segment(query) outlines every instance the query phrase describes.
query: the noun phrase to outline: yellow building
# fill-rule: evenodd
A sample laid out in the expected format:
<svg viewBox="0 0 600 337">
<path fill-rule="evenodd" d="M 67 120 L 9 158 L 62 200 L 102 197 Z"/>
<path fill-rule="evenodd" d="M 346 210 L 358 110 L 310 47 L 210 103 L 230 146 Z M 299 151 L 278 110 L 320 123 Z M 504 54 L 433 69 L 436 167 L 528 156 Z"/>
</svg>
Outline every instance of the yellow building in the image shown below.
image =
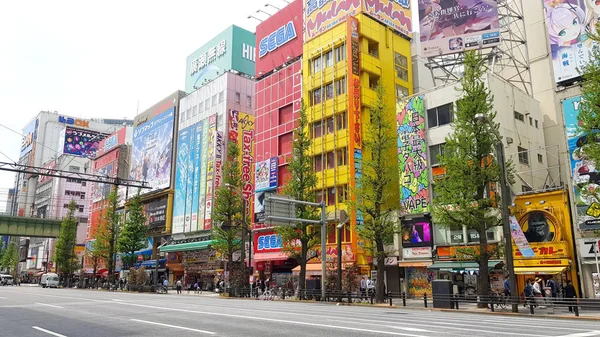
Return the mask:
<svg viewBox="0 0 600 337">
<path fill-rule="evenodd" d="M 323 200 L 327 203 L 328 218 L 331 223 L 327 238 L 328 248 L 327 255 L 329 261 L 337 257 L 335 222 L 340 210 L 347 210 L 345 202 L 361 173 L 363 136 L 369 122 L 369 109 L 376 98 L 375 87 L 380 83 L 385 87 L 387 95 L 386 101 L 389 114 L 389 122 L 395 126 L 396 113 L 395 108 L 397 100 L 412 94 L 412 84 L 410 42 L 391 27 L 374 20 L 365 9 L 354 11 L 355 15 L 335 21 L 338 24 L 318 35 L 306 36 L 303 52 L 303 96 L 306 102 L 315 168 L 318 178 L 318 201 Z M 343 261 L 361 266 L 361 273 L 366 273 L 371 262 L 359 241 L 356 232 L 356 216 L 350 213 L 350 221 L 342 232 L 343 252 Z M 397 154 L 395 149 L 390 154 L 390 160 L 397 162 Z M 394 190 L 398 191 L 398 180 L 394 180 Z M 399 204 L 397 195 L 392 202 Z"/>
</svg>

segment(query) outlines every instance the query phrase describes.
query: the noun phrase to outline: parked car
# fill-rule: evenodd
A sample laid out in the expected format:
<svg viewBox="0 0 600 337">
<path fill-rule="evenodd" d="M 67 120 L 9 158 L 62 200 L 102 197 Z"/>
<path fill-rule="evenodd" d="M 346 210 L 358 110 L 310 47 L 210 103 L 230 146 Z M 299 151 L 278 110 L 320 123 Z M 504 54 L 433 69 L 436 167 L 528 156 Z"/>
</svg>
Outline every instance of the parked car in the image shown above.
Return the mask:
<svg viewBox="0 0 600 337">
<path fill-rule="evenodd" d="M 55 273 L 45 273 L 47 274 L 43 274 L 40 281 L 40 285 L 44 288 L 49 287 L 53 287 L 57 288 L 58 287 L 59 279 L 57 274 Z"/>
<path fill-rule="evenodd" d="M 4 274 L 0 274 L 0 285 L 6 286 L 11 285 L 11 286 L 14 285 L 14 281 L 12 276 L 10 275 Z"/>
</svg>

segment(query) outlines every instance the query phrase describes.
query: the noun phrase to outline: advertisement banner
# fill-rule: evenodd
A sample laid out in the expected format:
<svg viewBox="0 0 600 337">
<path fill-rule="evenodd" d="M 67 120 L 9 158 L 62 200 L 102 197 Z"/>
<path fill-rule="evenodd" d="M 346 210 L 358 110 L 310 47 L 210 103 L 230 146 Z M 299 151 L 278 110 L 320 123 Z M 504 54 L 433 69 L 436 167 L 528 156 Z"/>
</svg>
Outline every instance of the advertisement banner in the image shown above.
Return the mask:
<svg viewBox="0 0 600 337">
<path fill-rule="evenodd" d="M 203 223 L 204 230 L 211 230 L 211 217 L 213 204 L 213 200 L 215 196 L 214 184 L 215 172 L 215 153 L 216 131 L 216 116 L 213 123 L 210 127 L 209 132 L 208 152 L 207 157 L 208 157 L 206 179 L 206 195 L 205 208 L 204 225 Z M 213 120 L 211 117 L 211 121 Z"/>
<path fill-rule="evenodd" d="M 97 152 L 97 156 L 100 156 L 118 146 L 118 145 L 125 144 L 126 140 L 127 132 L 127 127 L 124 127 L 119 130 L 101 141 L 100 140 L 99 149 Z"/>
<path fill-rule="evenodd" d="M 590 33 L 596 33 L 596 24 L 600 15 L 600 3 L 593 0 L 544 0 L 544 6 L 547 30 L 551 50 L 554 73 L 556 84 L 581 77 L 579 71 L 589 60 L 589 53 L 595 44 L 590 37 Z"/>
<path fill-rule="evenodd" d="M 224 137 L 223 132 L 217 131 L 215 135 L 216 136 L 215 147 L 215 171 L 214 188 L 215 192 L 221 185 L 222 181 L 222 171 L 224 156 L 225 155 L 224 150 Z"/>
<path fill-rule="evenodd" d="M 63 150 L 63 154 L 73 155 L 91 159 L 95 158 L 98 150 L 100 141 L 108 135 L 106 134 L 94 131 L 78 129 L 70 127 L 65 127 L 65 133 Z"/>
<path fill-rule="evenodd" d="M 398 158 L 400 181 L 400 198 L 403 214 L 416 214 L 428 212 L 428 206 L 430 201 L 429 194 L 429 183 L 427 165 L 427 150 L 425 126 L 425 113 L 423 96 L 416 96 L 404 101 L 398 102 L 396 108 Z"/>
<path fill-rule="evenodd" d="M 521 254 L 525 257 L 534 257 L 535 253 L 530 246 L 515 216 L 510 216 L 509 219 L 510 226 L 511 236 L 514 241 L 516 246 Z"/>
<path fill-rule="evenodd" d="M 405 259 L 425 259 L 432 258 L 432 247 L 415 247 L 411 248 L 403 248 L 402 252 L 404 260 Z"/>
<path fill-rule="evenodd" d="M 146 213 L 148 229 L 151 233 L 159 233 L 163 232 L 166 228 L 166 218 L 168 201 L 168 197 L 161 197 L 163 198 L 153 200 L 148 204 L 146 206 L 145 213 Z"/>
<path fill-rule="evenodd" d="M 421 57 L 428 57 L 457 53 L 472 49 L 488 48 L 500 44 L 500 26 L 497 0 L 451 0 L 447 1 L 431 0 L 418 0 L 418 7 L 420 27 Z"/>
<path fill-rule="evenodd" d="M 272 157 L 270 159 L 256 163 L 255 168 L 255 191 L 258 192 L 263 191 L 272 190 L 277 188 L 278 180 L 278 157 Z"/>
<path fill-rule="evenodd" d="M 43 165 L 44 170 L 41 172 L 45 172 L 50 173 L 54 170 L 56 169 L 56 164 L 55 160 L 52 160 Z M 54 177 L 43 175 L 39 175 L 38 179 L 38 183 L 41 184 L 52 179 Z"/>
<path fill-rule="evenodd" d="M 262 232 L 255 234 L 254 241 L 254 253 L 276 252 L 280 252 L 283 247 L 282 237 L 278 234 L 272 231 L 265 231 L 267 232 Z"/>
<path fill-rule="evenodd" d="M 206 207 L 206 194 L 207 176 L 208 154 L 209 132 L 209 119 L 205 119 L 203 122 L 202 131 L 203 138 L 202 136 L 200 163 L 199 187 L 198 210 L 198 221 L 194 222 L 190 231 L 204 230 L 204 223 Z"/>
<path fill-rule="evenodd" d="M 113 185 L 96 182 L 92 183 L 92 202 L 98 202 L 107 199 L 111 191 Z M 114 162 L 109 164 L 95 171 L 96 176 L 97 175 L 114 178 L 117 172 L 116 168 L 118 164 Z"/>
<path fill-rule="evenodd" d="M 265 204 L 267 193 L 263 191 L 264 192 L 256 192 L 254 199 L 254 220 L 253 229 L 266 228 L 264 224 L 266 219 L 265 210 Z"/>
<path fill-rule="evenodd" d="M 234 110 L 230 110 L 229 119 L 229 140 L 238 143 L 240 151 L 240 158 L 239 158 L 242 174 L 242 179 L 243 183 L 242 194 L 247 206 L 246 209 L 246 214 L 249 218 L 251 216 L 250 212 L 252 207 L 254 188 L 254 180 L 252 166 L 254 159 L 254 116 Z"/>
<path fill-rule="evenodd" d="M 412 24 L 411 1 L 415 0 L 362 0 L 363 4 L 362 9 L 364 13 L 369 15 L 379 21 L 408 37 L 412 37 Z"/>
<path fill-rule="evenodd" d="M 256 75 L 259 77 L 286 63 L 290 60 L 302 55 L 303 41 L 303 33 L 302 29 L 303 25 L 302 7 L 303 3 L 302 0 L 294 0 L 293 2 L 280 10 L 259 24 L 256 28 L 257 54 L 256 59 Z"/>
<path fill-rule="evenodd" d="M 432 228 L 430 220 L 424 217 L 418 217 L 420 218 L 403 219 L 401 224 L 402 236 L 402 247 L 424 247 L 433 245 L 433 241 Z"/>
<path fill-rule="evenodd" d="M 24 137 L 22 139 L 21 148 L 19 158 L 21 158 L 32 150 L 34 146 L 34 144 L 37 139 L 37 134 L 39 121 L 35 118 L 28 126 L 23 129 L 23 133 Z"/>
<path fill-rule="evenodd" d="M 167 188 L 171 185 L 172 148 L 175 108 L 172 107 L 148 121 L 137 126 L 134 130 L 132 151 L 131 152 L 131 160 L 130 179 L 134 180 L 147 182 L 151 188 L 141 190 L 142 194 Z"/>
<path fill-rule="evenodd" d="M 596 254 L 600 260 L 600 240 L 599 236 L 594 238 L 581 238 L 577 240 L 578 245 L 579 247 L 580 257 L 585 258 L 596 258 Z"/>
<path fill-rule="evenodd" d="M 431 283 L 435 277 L 435 272 L 429 270 L 425 267 L 406 267 L 406 272 L 408 283 L 408 292 L 411 296 L 418 297 L 422 297 L 424 293 L 427 293 L 428 297 L 432 295 L 432 288 Z"/>
<path fill-rule="evenodd" d="M 586 137 L 578 133 L 577 129 L 579 122 L 578 115 L 581 102 L 581 96 L 576 96 L 562 101 L 567 137 L 573 181 L 574 190 L 574 199 L 577 209 L 577 221 L 580 229 L 585 230 L 600 229 L 600 201 L 594 196 L 600 187 L 600 174 L 596 167 L 596 163 L 588 158 L 580 148 L 586 143 Z"/>
</svg>

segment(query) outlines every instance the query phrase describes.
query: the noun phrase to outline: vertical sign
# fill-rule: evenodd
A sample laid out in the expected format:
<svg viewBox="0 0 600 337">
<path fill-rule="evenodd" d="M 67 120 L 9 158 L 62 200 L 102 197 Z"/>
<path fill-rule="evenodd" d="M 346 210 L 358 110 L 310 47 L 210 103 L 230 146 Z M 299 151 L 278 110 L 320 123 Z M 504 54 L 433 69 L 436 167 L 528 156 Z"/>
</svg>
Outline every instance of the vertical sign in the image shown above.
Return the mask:
<svg viewBox="0 0 600 337">
<path fill-rule="evenodd" d="M 353 180 L 354 186 L 359 187 L 361 176 L 362 178 L 362 152 L 361 109 L 362 105 L 361 100 L 360 80 L 359 45 L 359 23 L 357 19 L 353 17 L 347 18 L 348 40 L 351 43 L 347 43 L 348 67 L 349 80 L 348 81 L 348 91 L 350 99 L 349 109 L 350 109 L 349 117 L 350 133 L 350 152 L 351 150 L 350 163 L 351 167 L 354 167 L 354 176 L 350 178 Z M 362 215 L 357 212 L 356 217 L 357 222 L 362 222 Z"/>
<path fill-rule="evenodd" d="M 254 149 L 253 145 L 254 133 L 254 116 L 234 110 L 230 110 L 229 121 L 229 140 L 232 141 L 237 142 L 240 150 L 240 158 L 239 158 L 242 174 L 242 182 L 243 180 L 242 193 L 243 197 L 246 203 L 246 216 L 249 217 L 253 200 L 254 188 L 254 182 L 252 165 L 254 161 Z"/>
<path fill-rule="evenodd" d="M 404 214 L 416 214 L 428 212 L 429 198 L 429 184 L 427 168 L 427 152 L 425 128 L 425 113 L 423 96 L 416 96 L 397 104 L 397 138 L 398 152 L 400 199 Z"/>
<path fill-rule="evenodd" d="M 525 236 L 521 227 L 515 216 L 510 216 L 509 221 L 511 233 L 511 237 L 512 237 L 517 247 L 521 253 L 523 257 L 534 257 L 535 254 L 530 245 L 526 237 Z"/>
<path fill-rule="evenodd" d="M 207 155 L 206 180 L 205 207 L 204 224 L 203 226 L 205 231 L 211 229 L 211 222 L 212 204 L 214 195 L 214 191 L 215 149 L 216 120 L 216 115 L 212 115 L 209 119 L 210 126 L 208 132 L 208 142 Z"/>
<path fill-rule="evenodd" d="M 206 199 L 207 171 L 207 162 L 209 134 L 209 119 L 205 119 L 202 127 L 202 131 L 203 137 L 201 145 L 202 150 L 202 154 L 200 160 L 200 165 L 201 175 L 199 181 L 199 191 L 198 208 L 199 210 L 198 215 L 197 230 L 204 230 Z"/>
</svg>

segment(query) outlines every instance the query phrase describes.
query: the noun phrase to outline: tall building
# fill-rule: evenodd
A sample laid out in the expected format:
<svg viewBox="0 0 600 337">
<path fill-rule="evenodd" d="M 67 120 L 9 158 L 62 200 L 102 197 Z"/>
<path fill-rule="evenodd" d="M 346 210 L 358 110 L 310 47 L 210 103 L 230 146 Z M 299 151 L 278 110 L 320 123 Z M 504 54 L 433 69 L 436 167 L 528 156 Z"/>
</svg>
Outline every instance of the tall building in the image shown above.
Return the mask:
<svg viewBox="0 0 600 337">
<path fill-rule="evenodd" d="M 265 192 L 276 191 L 284 186 L 289 176 L 287 165 L 292 152 L 293 134 L 301 104 L 302 86 L 303 13 L 301 0 L 296 0 L 291 3 L 258 25 L 256 31 L 257 54 L 256 58 L 255 109 L 256 130 L 255 141 L 256 160 L 255 167 L 255 187 L 253 221 L 253 250 L 252 263 L 263 279 L 271 278 L 277 281 L 279 273 L 289 273 L 297 264 L 294 260 L 289 260 L 286 253 L 282 251 L 282 243 L 280 239 L 271 240 L 277 235 L 271 227 L 265 224 L 264 207 Z"/>
<path fill-rule="evenodd" d="M 304 1 L 305 42 L 303 52 L 303 96 L 306 101 L 312 146 L 311 153 L 314 157 L 314 167 L 318 177 L 317 199 L 326 203 L 328 216 L 327 259 L 332 261 L 341 253 L 343 262 L 358 266 L 362 275 L 370 274 L 372 258 L 357 234 L 356 228 L 363 219 L 350 211 L 350 221 L 344 225 L 341 238 L 337 238 L 335 226 L 339 220 L 339 210 L 347 210 L 346 201 L 362 174 L 363 136 L 370 122 L 369 109 L 374 105 L 376 97 L 375 89 L 380 83 L 386 90 L 387 113 L 385 119 L 392 125 L 396 119 L 395 106 L 397 101 L 412 94 L 412 79 L 410 50 L 411 12 L 407 3 L 392 1 L 355 1 L 320 3 L 313 1 Z M 320 265 L 310 263 L 307 269 L 309 275 L 320 274 Z M 338 240 L 342 240 L 342 252 L 337 251 L 336 244 Z M 397 194 L 389 203 L 398 203 Z M 395 150 L 388 155 L 392 158 L 396 156 Z M 394 190 L 398 191 L 398 184 L 396 180 Z M 371 273 L 376 280 L 378 275 Z"/>
</svg>

